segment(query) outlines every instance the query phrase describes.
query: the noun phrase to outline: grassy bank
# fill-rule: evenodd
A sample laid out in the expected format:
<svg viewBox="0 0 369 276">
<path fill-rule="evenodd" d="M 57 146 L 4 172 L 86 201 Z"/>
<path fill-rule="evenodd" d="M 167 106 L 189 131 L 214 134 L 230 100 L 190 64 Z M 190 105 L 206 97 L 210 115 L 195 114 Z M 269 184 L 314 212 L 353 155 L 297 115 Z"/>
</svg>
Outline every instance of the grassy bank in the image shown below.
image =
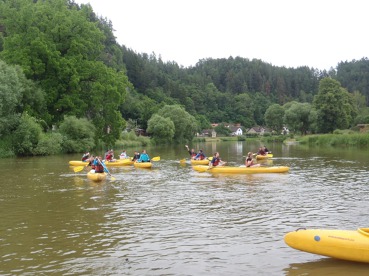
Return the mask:
<svg viewBox="0 0 369 276">
<path fill-rule="evenodd" d="M 297 138 L 298 141 L 302 144 L 316 145 L 323 146 L 332 146 L 337 147 L 342 146 L 361 147 L 365 147 L 369 146 L 369 133 L 362 134 L 358 133 L 351 133 L 347 134 L 329 134 L 313 135 L 309 135 Z"/>
</svg>

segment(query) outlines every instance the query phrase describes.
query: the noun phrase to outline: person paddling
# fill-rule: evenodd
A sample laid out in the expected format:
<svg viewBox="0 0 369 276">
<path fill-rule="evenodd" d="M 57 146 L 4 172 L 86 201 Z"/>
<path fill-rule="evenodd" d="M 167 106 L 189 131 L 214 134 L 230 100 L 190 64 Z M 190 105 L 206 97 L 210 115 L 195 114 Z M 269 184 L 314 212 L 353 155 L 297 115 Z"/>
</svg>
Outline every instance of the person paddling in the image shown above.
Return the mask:
<svg viewBox="0 0 369 276">
<path fill-rule="evenodd" d="M 191 151 L 188 146 L 189 145 L 185 145 L 185 146 L 187 150 L 190 155 L 191 159 L 194 159 L 196 156 L 197 155 L 194 149 L 192 147 Z"/>
<path fill-rule="evenodd" d="M 198 153 L 194 158 L 196 160 L 204 160 L 206 157 L 202 149 L 200 149 Z"/>
<path fill-rule="evenodd" d="M 219 152 L 215 152 L 211 161 L 209 165 L 209 167 L 211 167 L 222 166 L 226 164 L 226 162 L 222 161 L 219 155 Z"/>
<path fill-rule="evenodd" d="M 261 165 L 259 164 L 254 164 L 253 159 L 253 153 L 251 152 L 249 152 L 245 161 L 245 166 L 248 167 L 258 167 Z"/>
<path fill-rule="evenodd" d="M 81 159 L 82 161 L 87 162 L 90 156 L 90 154 L 91 153 L 88 152 L 84 153 Z"/>
<path fill-rule="evenodd" d="M 104 173 L 104 165 L 102 159 L 101 155 L 100 157 L 99 155 L 97 158 L 96 156 L 94 163 L 95 169 L 95 173 Z"/>
<path fill-rule="evenodd" d="M 146 150 L 143 150 L 141 154 L 140 153 L 140 158 L 135 162 L 150 162 L 150 158 L 148 154 L 147 155 Z"/>
</svg>

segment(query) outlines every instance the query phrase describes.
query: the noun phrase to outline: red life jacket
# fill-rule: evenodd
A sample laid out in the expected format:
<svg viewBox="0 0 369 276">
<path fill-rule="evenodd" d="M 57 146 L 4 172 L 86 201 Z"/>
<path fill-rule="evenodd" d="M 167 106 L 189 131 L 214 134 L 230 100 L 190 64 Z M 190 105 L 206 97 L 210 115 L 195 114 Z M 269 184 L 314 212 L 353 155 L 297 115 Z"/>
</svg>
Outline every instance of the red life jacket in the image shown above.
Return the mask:
<svg viewBox="0 0 369 276">
<path fill-rule="evenodd" d="M 213 166 L 218 166 L 220 162 L 220 159 L 218 158 L 213 158 L 212 163 Z"/>
<path fill-rule="evenodd" d="M 98 173 L 103 173 L 104 171 L 104 167 L 99 161 L 97 165 L 95 165 L 95 172 Z"/>
</svg>

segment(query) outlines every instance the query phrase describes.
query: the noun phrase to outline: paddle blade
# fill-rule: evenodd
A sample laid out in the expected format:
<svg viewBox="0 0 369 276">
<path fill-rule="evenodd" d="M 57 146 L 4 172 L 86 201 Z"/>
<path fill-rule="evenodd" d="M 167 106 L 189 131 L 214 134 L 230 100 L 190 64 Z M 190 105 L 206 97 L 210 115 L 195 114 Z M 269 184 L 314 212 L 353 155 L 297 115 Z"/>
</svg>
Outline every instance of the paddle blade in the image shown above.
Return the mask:
<svg viewBox="0 0 369 276">
<path fill-rule="evenodd" d="M 210 162 L 213 158 L 214 157 L 208 157 L 208 159 Z"/>
<path fill-rule="evenodd" d="M 111 181 L 115 181 L 116 180 L 112 175 L 110 179 Z"/>
<path fill-rule="evenodd" d="M 83 170 L 84 168 L 84 166 L 78 166 L 73 168 L 74 172 L 79 172 Z"/>
<path fill-rule="evenodd" d="M 153 161 L 160 161 L 160 156 L 156 156 L 158 157 L 154 157 L 150 160 Z"/>
<path fill-rule="evenodd" d="M 185 163 L 186 161 L 186 159 L 182 159 L 181 158 L 180 163 Z"/>
</svg>

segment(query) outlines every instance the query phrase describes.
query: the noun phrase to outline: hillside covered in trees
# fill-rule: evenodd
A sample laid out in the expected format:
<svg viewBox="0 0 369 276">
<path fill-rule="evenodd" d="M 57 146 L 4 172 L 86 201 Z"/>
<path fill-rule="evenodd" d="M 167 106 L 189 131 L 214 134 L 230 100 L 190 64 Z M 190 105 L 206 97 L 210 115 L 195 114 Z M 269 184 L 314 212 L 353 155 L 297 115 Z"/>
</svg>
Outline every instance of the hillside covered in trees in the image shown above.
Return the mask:
<svg viewBox="0 0 369 276">
<path fill-rule="evenodd" d="M 256 59 L 251 60 L 240 57 L 230 57 L 226 59 L 201 59 L 194 67 L 184 68 L 174 62 L 164 62 L 154 54 L 138 53 L 116 42 L 111 22 L 105 18 L 97 17 L 90 5 L 80 5 L 68 0 L 35 1 L 23 0 L 2 0 L 0 7 L 0 139 L 1 156 L 13 155 L 47 154 L 60 151 L 73 152 L 92 147 L 100 142 L 112 146 L 126 127 L 137 127 L 147 130 L 158 142 L 185 141 L 191 140 L 195 132 L 209 127 L 212 122 L 241 123 L 245 128 L 256 125 L 269 126 L 278 131 L 283 124 L 295 131 L 306 132 L 331 132 L 337 128 L 347 128 L 359 123 L 369 123 L 369 60 L 365 57 L 359 60 L 341 62 L 328 72 L 306 67 L 293 68 L 277 67 Z M 57 148 L 48 150 L 52 145 Z"/>
</svg>

